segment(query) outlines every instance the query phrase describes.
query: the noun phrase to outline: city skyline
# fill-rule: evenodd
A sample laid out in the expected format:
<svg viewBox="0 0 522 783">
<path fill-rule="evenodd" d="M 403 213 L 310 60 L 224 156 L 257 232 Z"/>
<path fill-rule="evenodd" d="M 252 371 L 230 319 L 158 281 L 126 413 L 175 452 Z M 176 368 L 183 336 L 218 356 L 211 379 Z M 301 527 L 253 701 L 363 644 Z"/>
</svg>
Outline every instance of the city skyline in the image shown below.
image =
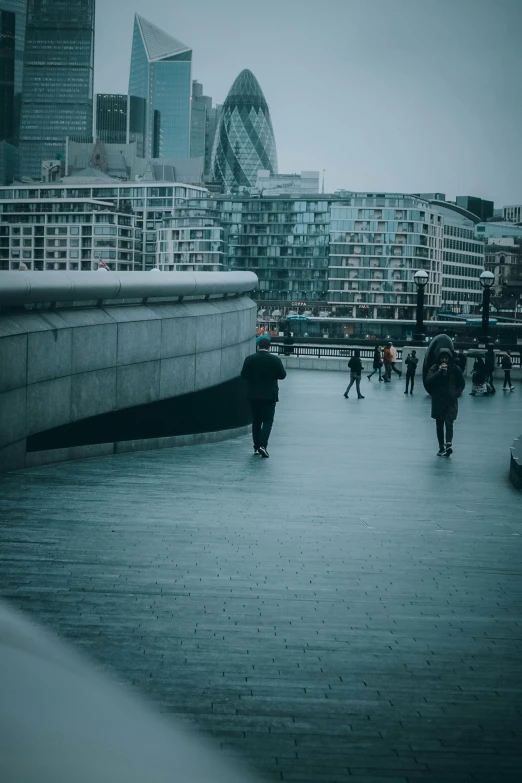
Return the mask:
<svg viewBox="0 0 522 783">
<path fill-rule="evenodd" d="M 522 21 L 522 5 L 515 0 L 501 0 L 493 5 L 487 0 L 440 0 L 435 5 L 411 0 L 328 0 L 319 6 L 309 4 L 303 14 L 303 2 L 269 0 L 262 6 L 245 7 L 239 0 L 224 0 L 219 5 L 202 0 L 197 18 L 188 0 L 180 0 L 174 9 L 166 0 L 112 0 L 97 7 L 95 92 L 126 92 L 134 15 L 140 12 L 170 35 L 189 41 L 193 51 L 193 77 L 201 81 L 216 103 L 222 103 L 237 73 L 247 67 L 256 74 L 269 104 L 279 156 L 279 170 L 326 169 L 326 188 L 410 192 L 443 191 L 452 199 L 457 195 L 476 195 L 494 200 L 497 206 L 521 202 L 522 155 L 518 131 L 522 113 L 521 54 L 516 35 Z M 115 51 L 113 29 L 118 28 L 121 44 Z"/>
</svg>

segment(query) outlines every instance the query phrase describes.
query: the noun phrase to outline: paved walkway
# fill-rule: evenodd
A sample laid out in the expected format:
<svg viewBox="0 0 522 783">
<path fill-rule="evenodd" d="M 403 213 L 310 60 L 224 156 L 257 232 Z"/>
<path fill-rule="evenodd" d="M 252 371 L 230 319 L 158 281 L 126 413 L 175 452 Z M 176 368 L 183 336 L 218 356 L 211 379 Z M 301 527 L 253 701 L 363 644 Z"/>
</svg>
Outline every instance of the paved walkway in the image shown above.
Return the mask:
<svg viewBox="0 0 522 783">
<path fill-rule="evenodd" d="M 342 399 L 345 378 L 338 373 L 293 371 L 284 383 L 268 460 L 252 457 L 247 438 L 206 446 L 125 455 L 52 466 L 0 478 L 0 593 L 87 651 L 99 663 L 150 696 L 163 711 L 177 714 L 215 736 L 226 752 L 242 754 L 270 780 L 316 783 L 520 781 L 522 768 L 522 627 L 521 623 L 522 497 L 508 482 L 509 444 L 522 428 L 522 390 L 485 399 L 464 396 L 455 432 L 455 453 L 449 460 L 436 457 L 437 446 L 427 397 L 419 384 L 414 397 L 405 396 L 397 379 L 391 386 L 364 381 L 365 400 Z"/>
</svg>

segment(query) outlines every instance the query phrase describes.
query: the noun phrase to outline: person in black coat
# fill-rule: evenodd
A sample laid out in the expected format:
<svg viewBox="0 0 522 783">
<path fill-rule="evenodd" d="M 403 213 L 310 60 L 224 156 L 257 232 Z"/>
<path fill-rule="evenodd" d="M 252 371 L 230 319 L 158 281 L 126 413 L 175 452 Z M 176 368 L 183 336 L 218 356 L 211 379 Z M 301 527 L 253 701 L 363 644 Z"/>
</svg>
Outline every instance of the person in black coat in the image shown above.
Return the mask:
<svg viewBox="0 0 522 783">
<path fill-rule="evenodd" d="M 488 346 L 485 358 L 486 382 L 488 385 L 490 393 L 495 393 L 496 391 L 494 385 L 495 357 L 494 351 L 492 346 Z"/>
<path fill-rule="evenodd" d="M 373 371 L 367 376 L 369 381 L 371 378 L 377 371 L 379 376 L 379 381 L 383 381 L 382 374 L 382 370 L 383 362 L 381 354 L 381 348 L 376 346 L 374 350 L 373 361 Z"/>
<path fill-rule="evenodd" d="M 449 457 L 453 451 L 452 445 L 453 435 L 453 423 L 458 415 L 458 399 L 465 387 L 465 382 L 462 372 L 453 359 L 453 351 L 449 348 L 441 348 L 437 355 L 436 363 L 431 366 L 427 374 L 425 385 L 432 398 L 432 410 L 431 415 L 436 421 L 436 429 L 439 446 L 438 456 L 444 456 Z"/>
<path fill-rule="evenodd" d="M 362 362 L 360 358 L 360 350 L 355 348 L 353 357 L 349 360 L 348 365 L 350 372 L 350 382 L 343 396 L 348 399 L 349 391 L 355 382 L 358 398 L 359 399 L 364 399 L 364 398 L 360 390 L 360 384 L 362 372 Z"/>
<path fill-rule="evenodd" d="M 252 431 L 254 450 L 254 454 L 258 454 L 265 458 L 269 457 L 267 449 L 269 437 L 271 432 L 279 390 L 278 380 L 283 380 L 286 376 L 286 372 L 279 357 L 270 353 L 270 341 L 265 338 L 258 341 L 258 351 L 245 359 L 241 373 L 241 377 L 246 380 L 248 387 L 248 394 L 252 415 Z"/>
<path fill-rule="evenodd" d="M 408 355 L 405 361 L 406 369 L 406 383 L 405 394 L 408 394 L 409 388 L 410 384 L 410 395 L 412 395 L 414 386 L 415 376 L 418 363 L 418 358 L 416 355 L 416 350 L 412 350 Z"/>
<path fill-rule="evenodd" d="M 504 372 L 504 376 L 503 391 L 509 386 L 510 391 L 514 391 L 514 387 L 511 381 L 511 371 L 513 364 L 510 350 L 506 350 L 502 357 L 502 368 Z"/>
</svg>

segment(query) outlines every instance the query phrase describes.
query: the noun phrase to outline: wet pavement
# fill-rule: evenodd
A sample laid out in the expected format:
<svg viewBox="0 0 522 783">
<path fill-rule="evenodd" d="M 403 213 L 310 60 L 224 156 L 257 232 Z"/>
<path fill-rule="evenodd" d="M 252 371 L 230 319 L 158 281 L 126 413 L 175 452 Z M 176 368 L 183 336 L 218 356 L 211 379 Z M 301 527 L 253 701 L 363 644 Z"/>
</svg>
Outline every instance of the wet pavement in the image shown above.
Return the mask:
<svg viewBox="0 0 522 783">
<path fill-rule="evenodd" d="M 243 756 L 269 780 L 327 783 L 445 781 L 520 781 L 522 768 L 522 496 L 509 483 L 509 445 L 522 429 L 522 389 L 482 399 L 463 395 L 451 459 L 439 458 L 429 401 L 419 380 L 412 398 L 396 378 L 389 386 L 364 379 L 364 400 L 342 398 L 347 379 L 338 372 L 291 371 L 283 384 L 267 461 L 252 455 L 249 438 L 216 444 L 105 457 L 9 474 L 0 479 L 0 594 L 83 650 L 102 667 L 147 695 L 160 708 L 214 736 L 226 753 Z"/>
</svg>

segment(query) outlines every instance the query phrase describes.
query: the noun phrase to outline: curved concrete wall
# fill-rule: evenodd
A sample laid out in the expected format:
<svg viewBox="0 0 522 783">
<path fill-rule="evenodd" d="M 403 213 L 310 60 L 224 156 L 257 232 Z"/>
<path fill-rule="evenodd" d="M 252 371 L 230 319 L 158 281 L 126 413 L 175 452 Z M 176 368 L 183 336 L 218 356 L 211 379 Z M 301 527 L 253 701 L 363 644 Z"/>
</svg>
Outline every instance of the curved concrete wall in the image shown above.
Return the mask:
<svg viewBox="0 0 522 783">
<path fill-rule="evenodd" d="M 238 377 L 244 357 L 255 349 L 256 305 L 246 295 L 238 298 L 96 307 L 9 311 L 0 318 L 0 470 L 9 470 L 55 461 L 161 445 L 175 445 L 175 440 L 144 443 L 124 438 L 121 443 L 97 443 L 56 449 L 28 450 L 26 442 L 38 434 L 82 420 L 125 409 L 139 409 L 162 400 L 179 398 L 232 381 Z"/>
</svg>

